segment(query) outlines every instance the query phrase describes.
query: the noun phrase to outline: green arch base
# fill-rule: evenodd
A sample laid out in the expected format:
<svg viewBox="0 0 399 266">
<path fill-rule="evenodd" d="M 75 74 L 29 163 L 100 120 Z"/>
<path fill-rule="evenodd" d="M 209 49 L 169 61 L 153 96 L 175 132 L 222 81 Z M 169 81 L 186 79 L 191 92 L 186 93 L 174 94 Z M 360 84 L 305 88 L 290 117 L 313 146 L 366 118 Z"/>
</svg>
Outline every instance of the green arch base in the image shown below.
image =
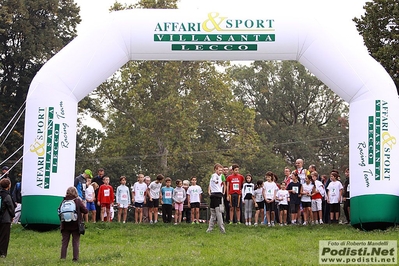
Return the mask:
<svg viewBox="0 0 399 266">
<path fill-rule="evenodd" d="M 28 196 L 23 196 L 22 199 L 23 203 L 21 213 L 21 223 L 24 227 L 35 230 L 44 231 L 52 230 L 60 226 L 60 222 L 57 211 L 63 198 L 58 196 L 38 195 L 32 195 Z"/>
<path fill-rule="evenodd" d="M 357 228 L 365 230 L 381 229 L 385 230 L 389 227 L 399 224 L 399 212 L 396 207 L 399 206 L 399 198 L 398 196 L 382 194 L 375 194 L 373 195 L 362 195 L 364 196 L 351 197 L 350 202 L 351 207 L 350 211 L 351 219 L 351 225 Z"/>
</svg>

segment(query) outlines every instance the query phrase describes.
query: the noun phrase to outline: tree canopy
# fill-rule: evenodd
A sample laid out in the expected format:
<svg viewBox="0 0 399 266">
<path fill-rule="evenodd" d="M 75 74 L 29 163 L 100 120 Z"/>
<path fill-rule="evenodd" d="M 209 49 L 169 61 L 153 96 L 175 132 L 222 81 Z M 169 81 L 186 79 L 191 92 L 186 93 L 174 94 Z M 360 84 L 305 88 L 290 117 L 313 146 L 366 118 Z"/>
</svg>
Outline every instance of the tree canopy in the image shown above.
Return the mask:
<svg viewBox="0 0 399 266">
<path fill-rule="evenodd" d="M 364 6 L 365 14 L 359 18 L 354 18 L 358 32 L 363 36 L 364 42 L 371 56 L 377 60 L 386 70 L 395 82 L 396 87 L 399 93 L 399 2 L 396 0 L 376 0 L 368 3 Z"/>
<path fill-rule="evenodd" d="M 72 0 L 63 1 L 53 0 L 27 0 L 23 1 L 13 0 L 1 0 L 0 6 L 0 119 L 5 127 L 16 113 L 17 115 L 8 128 L 1 128 L 10 133 L 7 138 L 7 134 L 0 136 L 3 143 L 0 148 L 0 159 L 3 160 L 7 158 L 23 144 L 24 126 L 24 115 L 19 120 L 17 110 L 23 109 L 30 83 L 43 64 L 75 37 L 77 24 L 80 23 L 79 8 Z M 10 166 L 22 156 L 22 150 L 5 163 Z M 21 166 L 17 165 L 16 172 L 21 172 Z M 11 127 L 15 122 L 15 128 Z"/>
</svg>

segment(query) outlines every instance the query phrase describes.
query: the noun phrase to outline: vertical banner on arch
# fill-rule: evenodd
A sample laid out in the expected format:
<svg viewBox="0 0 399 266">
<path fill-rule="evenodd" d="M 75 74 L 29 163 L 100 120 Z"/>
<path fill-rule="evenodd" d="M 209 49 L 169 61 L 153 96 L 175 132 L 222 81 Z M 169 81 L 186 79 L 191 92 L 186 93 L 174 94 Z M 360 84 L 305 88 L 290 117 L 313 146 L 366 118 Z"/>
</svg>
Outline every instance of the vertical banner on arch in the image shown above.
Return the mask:
<svg viewBox="0 0 399 266">
<path fill-rule="evenodd" d="M 34 101 L 30 101 L 27 105 L 25 128 L 23 181 L 22 190 L 23 199 L 21 224 L 59 224 L 57 209 L 63 196 L 64 196 L 67 187 L 73 185 L 74 170 L 72 166 L 74 165 L 70 158 L 75 158 L 76 136 L 76 112 L 77 105 L 69 100 L 61 99 L 55 99 L 51 101 L 45 101 L 46 97 Z"/>
<path fill-rule="evenodd" d="M 398 121 L 399 105 L 399 101 L 396 99 L 373 99 L 356 102 L 351 104 L 350 109 L 350 144 L 351 212 L 351 223 L 355 225 L 362 225 L 366 223 L 395 223 L 399 222 L 399 213 L 396 208 L 399 206 L 399 180 L 393 173 L 399 172 L 399 143 L 396 142 L 399 137 L 398 124 L 394 121 Z"/>
</svg>

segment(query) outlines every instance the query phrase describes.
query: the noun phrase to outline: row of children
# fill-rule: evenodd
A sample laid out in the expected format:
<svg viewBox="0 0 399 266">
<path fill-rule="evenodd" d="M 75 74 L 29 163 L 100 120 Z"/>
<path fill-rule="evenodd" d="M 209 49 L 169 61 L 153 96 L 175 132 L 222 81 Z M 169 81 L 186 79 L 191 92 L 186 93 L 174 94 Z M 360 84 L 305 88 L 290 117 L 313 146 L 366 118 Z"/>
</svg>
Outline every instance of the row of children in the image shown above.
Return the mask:
<svg viewBox="0 0 399 266">
<path fill-rule="evenodd" d="M 287 224 L 287 220 L 291 220 L 291 223 L 296 224 L 301 216 L 303 224 L 314 223 L 323 223 L 322 200 L 327 200 L 331 206 L 330 210 L 331 220 L 338 220 L 342 195 L 342 184 L 337 182 L 338 174 L 332 170 L 330 181 L 327 188 L 319 179 L 320 178 L 316 171 L 307 171 L 302 184 L 300 176 L 302 171 L 294 171 L 280 183 L 275 182 L 277 177 L 270 171 L 266 173 L 266 181 L 258 180 L 254 185 L 251 174 L 247 174 L 245 178 L 239 174 L 239 165 L 233 165 L 228 175 L 228 168 L 217 165 L 215 171 L 216 176 L 220 177 L 220 192 L 224 200 L 222 210 L 226 206 L 230 215 L 229 224 L 233 223 L 234 214 L 236 214 L 236 222 L 240 224 L 241 212 L 239 207 L 243 206 L 246 225 L 252 225 L 253 209 L 255 206 L 254 225 L 263 224 L 265 211 L 265 220 L 269 226 L 273 226 L 276 220 L 282 225 Z M 148 221 L 152 223 L 158 223 L 158 208 L 162 204 L 162 218 L 165 223 L 171 222 L 173 205 L 175 210 L 175 224 L 180 223 L 182 219 L 183 203 L 186 198 L 192 210 L 191 215 L 191 221 L 198 224 L 200 204 L 202 199 L 202 188 L 196 184 L 196 177 L 191 178 L 191 186 L 186 189 L 182 188 L 182 180 L 176 180 L 176 188 L 172 188 L 172 181 L 169 177 L 165 179 L 165 186 L 161 187 L 164 179 L 160 173 L 154 182 L 144 182 L 144 175 L 139 174 L 137 182 L 132 186 L 131 191 L 126 185 L 126 177 L 122 176 L 116 192 L 116 203 L 118 207 L 118 221 L 126 222 L 128 206 L 133 205 L 135 209 L 135 222 L 140 223 L 143 219 L 143 208 L 144 204 L 149 210 Z M 104 184 L 100 187 L 99 192 L 95 194 L 97 187 L 96 183 L 89 184 L 90 178 L 88 180 L 85 199 L 89 211 L 95 212 L 95 201 L 101 208 L 101 221 L 107 220 L 111 217 L 110 211 L 114 198 L 113 188 L 109 184 L 109 177 L 104 177 Z M 212 197 L 212 177 L 207 191 Z M 291 219 L 286 219 L 289 214 Z M 220 170 L 220 176 L 216 173 Z"/>
<path fill-rule="evenodd" d="M 95 202 L 101 209 L 100 221 L 111 221 L 112 215 L 112 206 L 115 199 L 118 210 L 118 222 L 126 223 L 128 206 L 133 206 L 135 210 L 135 222 L 140 224 L 143 220 L 143 209 L 145 205 L 148 209 L 148 219 L 150 224 L 158 223 L 158 209 L 161 204 L 163 223 L 172 223 L 172 212 L 174 207 L 175 211 L 174 222 L 176 224 L 181 223 L 182 219 L 183 205 L 186 199 L 189 202 L 191 210 L 191 219 L 192 223 L 199 223 L 199 210 L 202 197 L 202 188 L 196 184 L 197 180 L 195 176 L 191 178 L 191 185 L 187 190 L 182 187 L 183 183 L 179 178 L 175 182 L 177 187 L 172 188 L 172 180 L 168 177 L 166 178 L 161 174 L 157 175 L 156 180 L 147 185 L 144 181 L 144 175 L 139 173 L 138 179 L 130 189 L 126 184 L 126 176 L 120 177 L 120 183 L 115 194 L 113 188 L 109 183 L 109 177 L 104 176 L 102 185 L 100 186 L 95 182 L 91 182 L 91 178 L 87 178 L 85 193 L 81 196 L 86 202 L 86 206 L 89 211 L 85 218 L 88 222 L 89 213 L 91 213 L 93 222 L 95 222 L 96 212 Z M 165 186 L 161 187 L 164 180 L 165 179 Z"/>
</svg>

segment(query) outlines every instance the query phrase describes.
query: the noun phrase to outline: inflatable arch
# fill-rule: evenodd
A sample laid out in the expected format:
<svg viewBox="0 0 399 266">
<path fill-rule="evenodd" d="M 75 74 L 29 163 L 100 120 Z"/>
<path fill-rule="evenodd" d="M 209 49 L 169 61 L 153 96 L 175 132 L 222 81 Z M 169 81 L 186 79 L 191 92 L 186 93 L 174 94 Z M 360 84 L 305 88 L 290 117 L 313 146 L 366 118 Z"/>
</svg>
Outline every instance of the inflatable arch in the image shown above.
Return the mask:
<svg viewBox="0 0 399 266">
<path fill-rule="evenodd" d="M 94 27 L 90 33 L 76 38 L 43 66 L 32 82 L 28 94 L 25 127 L 22 194 L 23 198 L 22 223 L 32 228 L 60 225 L 56 210 L 68 186 L 73 185 L 76 139 L 77 103 L 129 60 L 297 60 L 346 101 L 350 104 L 350 160 L 351 182 L 351 219 L 352 225 L 368 229 L 382 228 L 399 222 L 399 163 L 399 149 L 396 145 L 396 138 L 399 134 L 399 104 L 395 85 L 384 69 L 360 47 L 354 47 L 328 32 L 316 20 L 301 16 L 269 11 L 200 11 L 190 12 L 179 10 L 129 10 L 115 12 Z"/>
</svg>

